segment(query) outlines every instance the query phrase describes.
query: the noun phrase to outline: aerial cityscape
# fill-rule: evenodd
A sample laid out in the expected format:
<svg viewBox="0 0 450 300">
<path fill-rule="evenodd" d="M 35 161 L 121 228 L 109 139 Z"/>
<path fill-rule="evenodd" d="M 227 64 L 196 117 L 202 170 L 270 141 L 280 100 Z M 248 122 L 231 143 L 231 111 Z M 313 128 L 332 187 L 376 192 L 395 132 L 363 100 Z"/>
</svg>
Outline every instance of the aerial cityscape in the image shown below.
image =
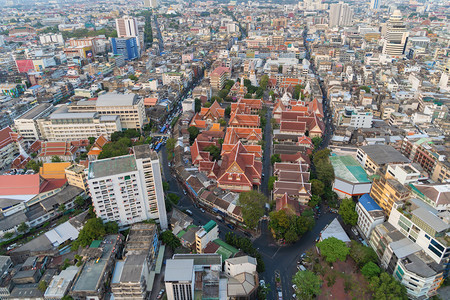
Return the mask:
<svg viewBox="0 0 450 300">
<path fill-rule="evenodd" d="M 450 299 L 450 32 L 450 0 L 270 0 L 262 2 L 233 0 L 0 0 L 0 299 L 47 300 L 166 300 L 401 299 Z"/>
</svg>

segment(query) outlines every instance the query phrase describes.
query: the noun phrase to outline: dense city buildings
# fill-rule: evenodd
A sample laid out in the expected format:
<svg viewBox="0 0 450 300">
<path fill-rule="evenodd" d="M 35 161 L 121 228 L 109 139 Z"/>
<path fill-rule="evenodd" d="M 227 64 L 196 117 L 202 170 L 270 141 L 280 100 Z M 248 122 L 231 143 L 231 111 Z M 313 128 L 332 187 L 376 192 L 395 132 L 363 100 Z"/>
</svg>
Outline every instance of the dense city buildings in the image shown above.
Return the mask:
<svg viewBox="0 0 450 300">
<path fill-rule="evenodd" d="M 449 4 L 444 1 L 325 1 L 317 0 L 257 2 L 227 1 L 167 1 L 163 0 L 125 1 L 0 1 L 0 251 L 0 297 L 7 299 L 215 299 L 370 298 L 378 294 L 390 299 L 447 297 L 450 268 L 450 187 L 449 114 L 450 71 L 448 32 Z M 331 267 L 322 246 L 334 237 L 349 249 L 351 254 Z M 305 273 L 323 284 L 305 297 Z M 370 246 L 376 253 L 367 264 L 354 255 Z"/>
</svg>

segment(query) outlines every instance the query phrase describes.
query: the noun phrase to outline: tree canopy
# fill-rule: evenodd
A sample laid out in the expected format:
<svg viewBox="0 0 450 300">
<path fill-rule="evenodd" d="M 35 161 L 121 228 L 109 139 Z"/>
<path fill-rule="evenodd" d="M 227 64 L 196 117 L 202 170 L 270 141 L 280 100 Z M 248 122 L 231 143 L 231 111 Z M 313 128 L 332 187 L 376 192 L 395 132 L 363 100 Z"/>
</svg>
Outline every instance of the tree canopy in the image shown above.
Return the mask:
<svg viewBox="0 0 450 300">
<path fill-rule="evenodd" d="M 325 190 L 325 184 L 321 181 L 317 179 L 312 179 L 311 181 L 310 179 L 311 187 L 311 191 L 313 195 L 315 195 L 320 196 L 324 194 Z"/>
<path fill-rule="evenodd" d="M 369 287 L 373 293 L 373 299 L 382 300 L 399 299 L 404 299 L 404 300 L 408 299 L 405 286 L 404 286 L 392 276 L 385 272 L 384 272 L 379 276 L 375 276 L 370 279 L 369 283 Z"/>
<path fill-rule="evenodd" d="M 198 135 L 199 135 L 200 131 L 197 127 L 193 126 L 190 126 L 188 129 L 189 134 L 189 138 L 191 143 L 192 144 Z"/>
<path fill-rule="evenodd" d="M 371 278 L 375 276 L 377 276 L 381 273 L 381 269 L 373 262 L 368 262 L 362 267 L 361 272 L 366 278 Z"/>
<path fill-rule="evenodd" d="M 372 262 L 376 263 L 378 260 L 378 258 L 374 250 L 370 247 L 357 242 L 357 241 L 352 240 L 350 244 L 350 257 L 355 261 L 359 268 L 363 267 L 366 263 Z"/>
<path fill-rule="evenodd" d="M 345 224 L 354 226 L 357 224 L 358 216 L 358 215 L 355 209 L 356 204 L 353 200 L 349 198 L 344 198 L 340 204 L 339 213 L 341 215 L 342 219 Z"/>
<path fill-rule="evenodd" d="M 101 218 L 93 218 L 88 220 L 82 229 L 79 233 L 78 238 L 74 241 L 72 245 L 72 249 L 74 250 L 78 249 L 79 246 L 84 247 L 90 245 L 92 241 L 98 239 L 102 237 L 106 234 L 106 231 Z"/>
<path fill-rule="evenodd" d="M 270 159 L 271 160 L 271 164 L 274 165 L 276 161 L 277 162 L 281 162 L 280 154 L 273 154 Z"/>
<path fill-rule="evenodd" d="M 221 152 L 219 148 L 215 145 L 210 145 L 204 149 L 205 151 L 209 152 L 213 159 L 214 160 L 216 161 L 220 159 L 220 154 Z"/>
<path fill-rule="evenodd" d="M 277 176 L 270 176 L 268 182 L 268 187 L 269 191 L 272 191 L 274 186 L 275 181 L 277 180 Z"/>
<path fill-rule="evenodd" d="M 181 242 L 179 240 L 171 231 L 167 230 L 161 234 L 161 238 L 162 242 L 174 250 L 179 247 L 181 246 Z"/>
<path fill-rule="evenodd" d="M 263 194 L 256 191 L 249 191 L 247 192 L 240 193 L 238 202 L 241 207 L 242 212 L 242 216 L 246 225 L 250 228 L 255 228 L 258 224 L 259 220 L 264 214 L 264 206 L 267 201 L 267 198 Z"/>
<path fill-rule="evenodd" d="M 320 250 L 321 254 L 327 262 L 333 263 L 337 261 L 337 260 L 344 261 L 346 260 L 348 253 L 349 255 L 350 250 L 344 242 L 334 237 L 330 237 L 318 243 L 317 246 Z"/>
<path fill-rule="evenodd" d="M 270 218 L 269 227 L 272 231 L 276 239 L 284 239 L 286 242 L 291 243 L 296 241 L 304 234 L 308 231 L 312 229 L 315 223 L 314 218 L 311 216 L 306 214 L 299 216 L 295 215 L 293 212 L 290 214 L 285 211 L 287 210 L 281 210 L 277 211 L 270 212 Z"/>
<path fill-rule="evenodd" d="M 269 76 L 266 74 L 265 74 L 261 76 L 260 83 L 260 87 L 264 90 L 266 89 L 269 81 Z"/>
<path fill-rule="evenodd" d="M 292 283 L 296 286 L 295 293 L 298 299 L 312 299 L 316 296 L 320 295 L 322 282 L 318 276 L 312 272 L 308 270 L 304 271 L 299 271 L 294 275 L 292 279 Z"/>
</svg>

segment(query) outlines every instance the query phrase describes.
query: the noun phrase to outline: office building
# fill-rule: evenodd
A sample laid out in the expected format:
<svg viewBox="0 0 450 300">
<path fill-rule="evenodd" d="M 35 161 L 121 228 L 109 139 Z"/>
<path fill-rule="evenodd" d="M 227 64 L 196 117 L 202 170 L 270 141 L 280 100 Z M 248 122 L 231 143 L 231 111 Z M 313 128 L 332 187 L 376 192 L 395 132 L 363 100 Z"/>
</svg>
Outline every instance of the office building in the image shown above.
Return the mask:
<svg viewBox="0 0 450 300">
<path fill-rule="evenodd" d="M 388 22 L 387 31 L 383 47 L 382 53 L 394 57 L 399 57 L 404 55 L 409 34 L 406 30 L 406 26 L 404 24 L 402 20 L 402 15 L 399 10 L 395 10 L 391 16 Z"/>
<path fill-rule="evenodd" d="M 158 5 L 158 1 L 156 0 L 144 0 L 144 7 L 149 8 L 156 8 Z"/>
<path fill-rule="evenodd" d="M 369 145 L 358 148 L 356 159 L 370 175 L 374 174 L 381 168 L 390 164 L 402 164 L 409 163 L 408 159 L 393 147 L 388 145 Z"/>
<path fill-rule="evenodd" d="M 352 24 L 353 14 L 353 12 L 347 3 L 339 2 L 340 3 L 335 3 L 330 5 L 329 14 L 329 26 L 331 27 L 342 26 L 348 26 Z"/>
<path fill-rule="evenodd" d="M 370 5 L 370 9 L 375 10 L 381 9 L 380 8 L 382 0 L 371 0 Z"/>
<path fill-rule="evenodd" d="M 69 107 L 65 104 L 48 117 L 47 118 L 38 120 L 39 129 L 35 129 L 40 133 L 40 138 L 52 141 L 73 141 L 82 139 L 86 139 L 90 137 L 97 137 L 101 135 L 109 136 L 114 132 L 123 130 L 122 128 L 119 115 L 101 115 L 96 112 L 78 112 L 80 113 L 69 112 Z"/>
<path fill-rule="evenodd" d="M 76 164 L 72 164 L 65 169 L 65 174 L 67 181 L 68 184 L 74 186 L 78 187 L 86 191 L 88 189 L 85 170 L 86 169 L 84 165 Z"/>
<path fill-rule="evenodd" d="M 17 156 L 17 153 L 19 153 L 27 157 L 28 157 L 24 150 L 24 145 L 22 136 L 17 133 L 12 131 L 13 130 L 9 127 L 0 130 L 0 169 L 7 168 L 14 160 Z"/>
<path fill-rule="evenodd" d="M 133 146 L 134 155 L 129 155 L 93 161 L 89 163 L 88 176 L 87 180 L 90 192 L 97 216 L 102 218 L 105 221 L 116 221 L 120 226 L 124 226 L 150 219 L 158 220 L 163 229 L 167 228 L 167 220 L 159 161 L 157 154 L 150 149 L 148 145 Z"/>
<path fill-rule="evenodd" d="M 102 116 L 119 116 L 122 129 L 140 129 L 146 121 L 144 102 L 142 98 L 140 98 L 135 94 L 127 94 L 107 93 L 99 96 L 97 100 L 78 101 L 69 106 L 69 112 L 96 112 Z"/>
<path fill-rule="evenodd" d="M 124 17 L 117 19 L 116 20 L 116 26 L 117 34 L 118 38 L 135 38 L 135 40 L 137 48 L 137 52 L 140 54 L 141 44 L 138 26 L 137 19 L 133 17 L 129 16 L 124 16 Z M 149 0 L 152 1 L 156 1 L 154 0 Z"/>
<path fill-rule="evenodd" d="M 111 38 L 111 44 L 114 55 L 122 55 L 125 61 L 126 60 L 132 60 L 136 59 L 140 57 L 139 43 L 137 37 L 126 37 L 122 38 Z"/>
<path fill-rule="evenodd" d="M 38 120 L 47 116 L 54 110 L 54 106 L 49 103 L 42 103 L 32 108 L 14 120 L 14 126 L 17 131 L 23 138 L 25 142 L 29 142 L 31 143 L 41 138 L 41 135 L 38 124 Z"/>
</svg>

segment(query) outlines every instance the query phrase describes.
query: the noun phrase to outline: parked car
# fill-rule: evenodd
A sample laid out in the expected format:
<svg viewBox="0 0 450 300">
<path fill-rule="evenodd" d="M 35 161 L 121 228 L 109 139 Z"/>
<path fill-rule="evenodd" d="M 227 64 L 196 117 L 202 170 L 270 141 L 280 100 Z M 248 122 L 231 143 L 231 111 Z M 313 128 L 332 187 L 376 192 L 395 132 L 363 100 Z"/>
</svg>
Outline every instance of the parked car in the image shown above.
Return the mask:
<svg viewBox="0 0 450 300">
<path fill-rule="evenodd" d="M 306 271 L 306 269 L 303 265 L 299 264 L 298 266 L 297 264 L 297 269 L 301 271 Z"/>
<path fill-rule="evenodd" d="M 191 210 L 187 210 L 185 211 L 188 215 L 192 216 L 193 214 Z"/>
<path fill-rule="evenodd" d="M 162 289 L 158 294 L 157 299 L 161 299 L 165 292 L 165 289 Z"/>
<path fill-rule="evenodd" d="M 205 213 L 205 210 L 202 208 L 200 208 L 200 211 L 203 213 Z"/>
<path fill-rule="evenodd" d="M 265 281 L 261 279 L 259 282 L 260 286 L 265 286 Z"/>
<path fill-rule="evenodd" d="M 352 227 L 351 230 L 353 233 L 354 234 L 357 236 L 359 236 L 359 234 L 356 228 L 354 227 Z"/>
<path fill-rule="evenodd" d="M 227 224 L 227 228 L 228 227 L 232 230 L 236 229 L 234 228 L 236 227 L 232 224 Z"/>
</svg>

